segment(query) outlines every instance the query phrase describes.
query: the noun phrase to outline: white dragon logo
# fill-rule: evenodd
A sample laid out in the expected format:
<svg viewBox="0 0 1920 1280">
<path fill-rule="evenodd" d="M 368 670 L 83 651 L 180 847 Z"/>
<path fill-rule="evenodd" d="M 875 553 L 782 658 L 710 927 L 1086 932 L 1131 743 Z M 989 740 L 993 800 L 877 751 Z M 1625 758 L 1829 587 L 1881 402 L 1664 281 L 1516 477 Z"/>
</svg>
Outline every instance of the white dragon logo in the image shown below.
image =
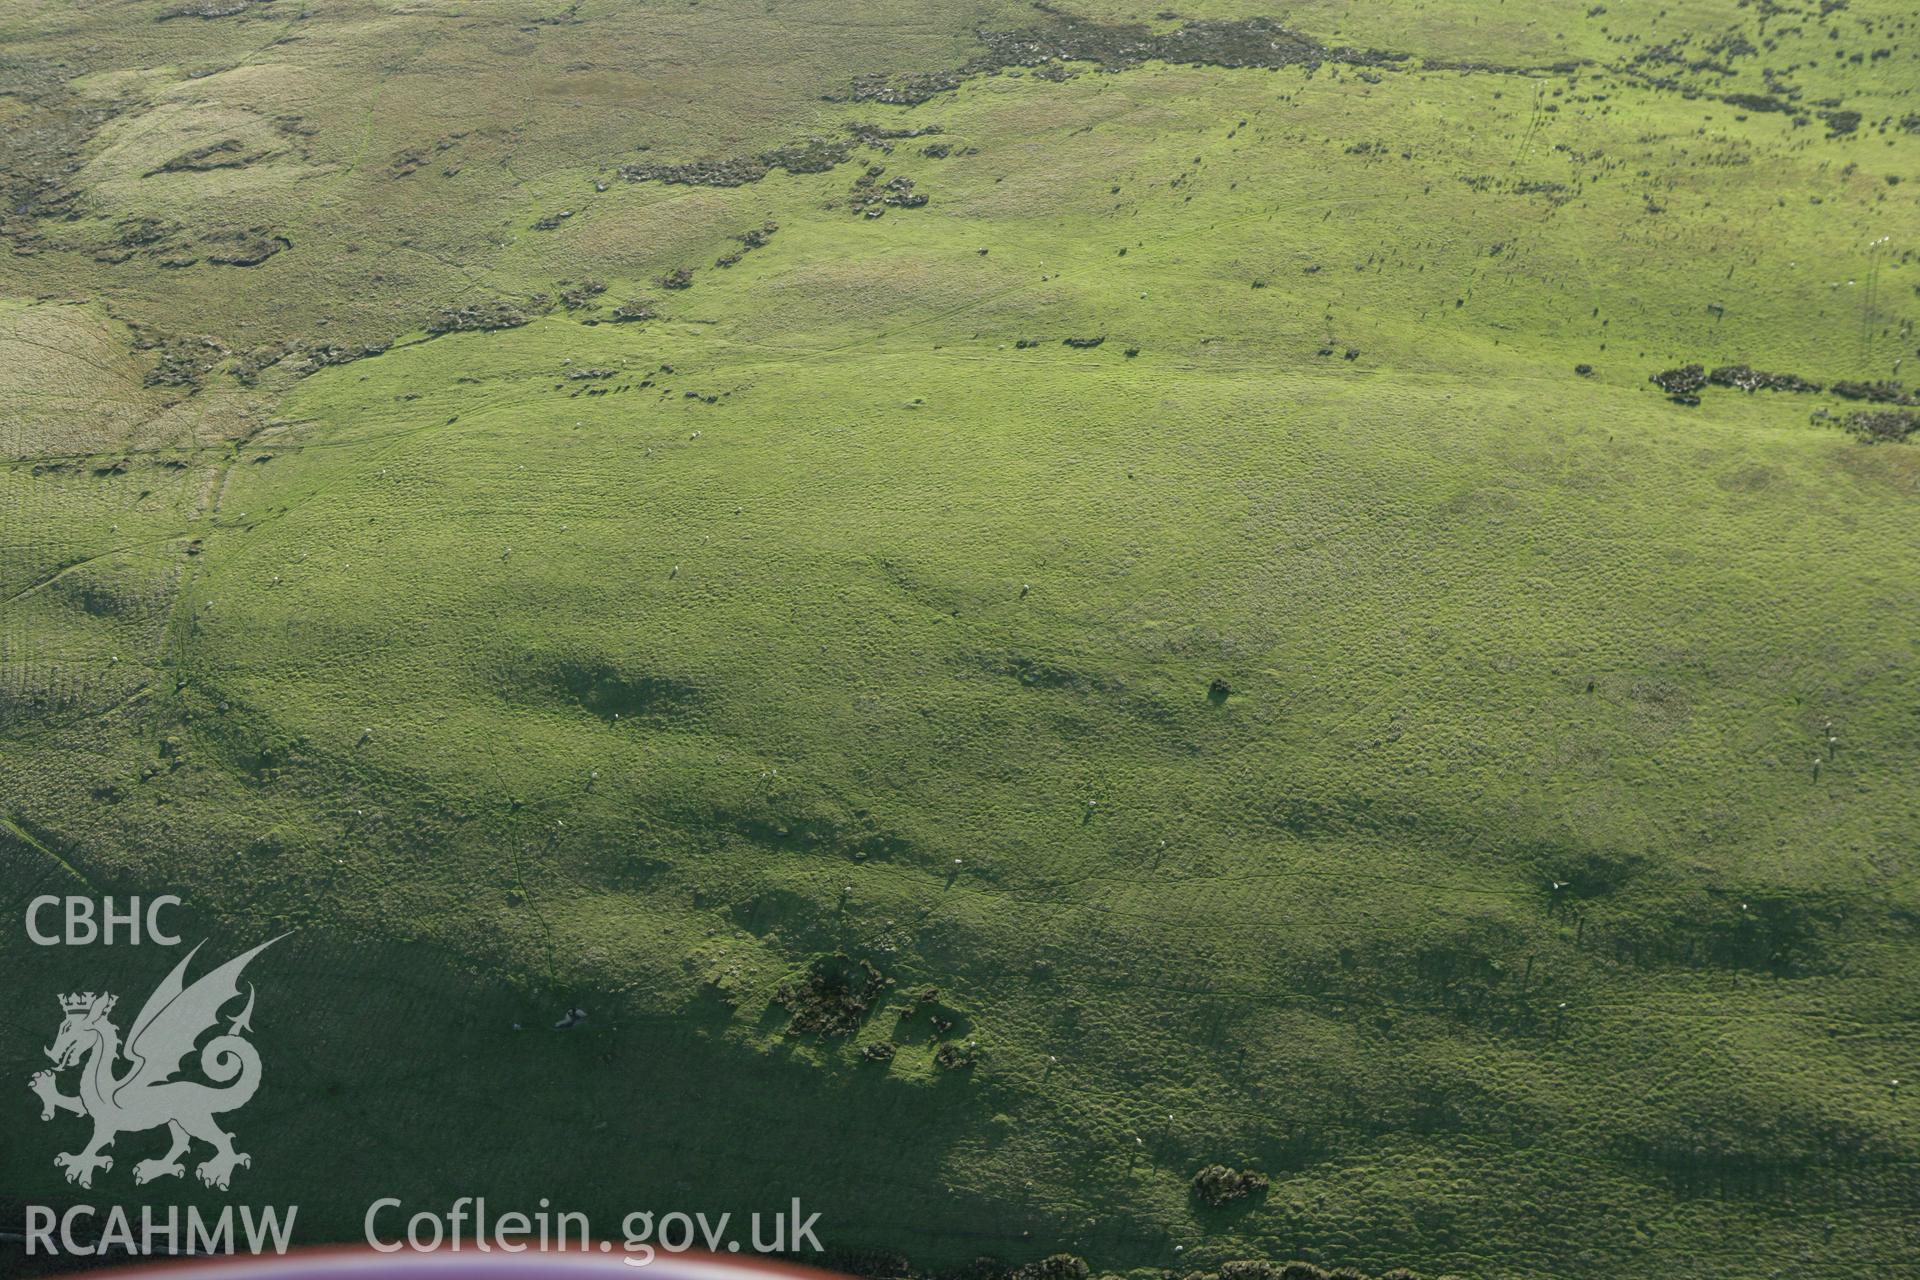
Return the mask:
<svg viewBox="0 0 1920 1280">
<path fill-rule="evenodd" d="M 238 978 L 245 965 L 279 938 L 244 953 L 186 987 L 183 976 L 199 947 L 195 947 L 158 986 L 136 1017 L 122 1049 L 119 1031 L 108 1018 L 116 1003 L 114 995 L 87 993 L 60 997 L 64 1018 L 54 1045 L 45 1051 L 55 1067 L 33 1074 L 28 1085 L 42 1100 L 44 1121 L 61 1111 L 90 1117 L 95 1124 L 91 1140 L 81 1152 L 56 1154 L 54 1165 L 65 1170 L 67 1180 L 90 1189 L 95 1170 L 112 1170 L 112 1158 L 104 1153 L 118 1134 L 168 1126 L 172 1145 L 163 1157 L 139 1161 L 133 1169 L 136 1184 L 185 1173 L 181 1160 L 195 1138 L 214 1147 L 214 1154 L 196 1166 L 196 1176 L 207 1186 L 227 1190 L 234 1168 L 252 1163 L 213 1118 L 247 1104 L 259 1085 L 261 1067 L 257 1051 L 241 1034 L 249 1031 L 255 995 L 249 983 L 245 1009 L 230 1019 L 227 1032 L 210 1039 L 199 1052 L 200 1069 L 218 1088 L 197 1081 L 172 1079 L 203 1034 L 217 1025 L 221 1008 L 239 995 Z M 82 1063 L 77 1096 L 58 1093 L 55 1073 Z M 114 1073 L 122 1055 L 132 1064 L 123 1074 Z"/>
</svg>

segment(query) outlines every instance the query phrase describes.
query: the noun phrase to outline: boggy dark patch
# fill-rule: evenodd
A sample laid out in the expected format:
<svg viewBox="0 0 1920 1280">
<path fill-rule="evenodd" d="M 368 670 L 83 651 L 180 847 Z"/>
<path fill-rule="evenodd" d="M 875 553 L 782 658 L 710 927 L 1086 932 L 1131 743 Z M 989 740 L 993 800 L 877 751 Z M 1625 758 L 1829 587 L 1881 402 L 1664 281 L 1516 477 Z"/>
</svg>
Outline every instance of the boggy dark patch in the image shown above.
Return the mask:
<svg viewBox="0 0 1920 1280">
<path fill-rule="evenodd" d="M 926 986 L 909 992 L 908 1001 L 897 1010 L 894 1040 L 906 1043 L 918 1042 L 936 1043 L 966 1036 L 970 1033 L 972 1025 L 968 1017 L 960 1010 L 942 1001 L 938 987 Z"/>
<path fill-rule="evenodd" d="M 1731 388 L 1751 393 L 1764 390 L 1814 395 L 1825 390 L 1843 399 L 1878 404 L 1906 406 L 1920 404 L 1920 395 L 1894 379 L 1871 382 L 1842 379 L 1828 385 L 1793 374 L 1757 370 L 1745 364 L 1722 365 L 1709 372 L 1698 362 L 1663 370 L 1648 379 L 1677 403 L 1692 405 L 1700 403 L 1700 392 L 1710 386 Z M 1890 425 L 1869 423 L 1862 426 Z"/>
<path fill-rule="evenodd" d="M 1046 25 L 1022 30 L 980 33 L 989 58 L 1001 65 L 1041 66 L 1055 59 L 1095 62 L 1105 71 L 1123 70 L 1154 60 L 1187 65 L 1274 68 L 1334 61 L 1372 66 L 1404 61 L 1406 55 L 1373 50 L 1331 48 L 1266 16 L 1235 20 L 1201 19 L 1189 21 L 1170 32 L 1156 33 L 1142 24 L 1106 24 L 1053 10 Z"/>
<path fill-rule="evenodd" d="M 737 264 L 746 253 L 765 247 L 771 243 L 773 235 L 779 230 L 778 223 L 768 219 L 761 227 L 752 229 L 732 237 L 742 246 L 740 250 L 725 254 L 716 260 L 715 267 L 726 268 Z"/>
<path fill-rule="evenodd" d="M 1468 921 L 1414 945 L 1363 942 L 1306 957 L 1289 974 L 1289 982 L 1298 990 L 1321 1001 L 1361 1011 L 1392 1009 L 1433 1013 L 1466 1025 L 1507 1032 L 1532 1033 L 1548 1029 L 1543 1020 L 1551 1008 L 1528 964 L 1525 936 L 1512 927 L 1485 921 Z"/>
<path fill-rule="evenodd" d="M 1707 381 L 1714 385 L 1731 387 L 1750 392 L 1762 390 L 1802 393 L 1817 393 L 1822 390 L 1821 384 L 1809 381 L 1796 375 L 1759 371 L 1743 364 L 1717 367 L 1708 376 Z"/>
<path fill-rule="evenodd" d="M 740 186 L 759 181 L 777 168 L 792 174 L 807 174 L 825 172 L 844 162 L 851 156 L 856 141 L 811 138 L 751 156 L 726 158 L 708 157 L 680 163 L 642 163 L 623 165 L 619 171 L 621 177 L 633 182 L 658 181 L 663 183 L 722 187 Z"/>
<path fill-rule="evenodd" d="M 1552 903 L 1564 904 L 1568 899 L 1592 900 L 1617 892 L 1628 884 L 1646 864 L 1646 858 L 1636 854 L 1587 850 L 1575 852 L 1560 848 L 1545 848 L 1533 852 L 1529 859 Z"/>
<path fill-rule="evenodd" d="M 438 335 L 455 332 L 493 330 L 513 328 L 527 324 L 549 304 L 545 296 L 537 296 L 525 305 L 511 303 L 504 300 L 490 300 L 440 308 L 424 325 L 428 333 Z"/>
<path fill-rule="evenodd" d="M 890 153 L 893 142 L 937 135 L 945 132 L 940 125 L 930 125 L 915 127 L 888 127 L 867 123 L 854 123 L 847 126 L 847 131 L 863 144 Z"/>
<path fill-rule="evenodd" d="M 197 390 L 204 386 L 206 377 L 232 353 L 212 338 L 201 336 L 156 336 L 136 331 L 135 349 L 158 350 L 156 365 L 144 375 L 143 384 L 149 387 L 172 387 Z"/>
<path fill-rule="evenodd" d="M 1699 403 L 1698 391 L 1707 385 L 1706 371 L 1702 365 L 1690 364 L 1669 369 L 1650 376 L 1649 380 L 1677 403 L 1695 405 Z"/>
<path fill-rule="evenodd" d="M 1854 412 L 1847 416 L 1843 424 L 1846 430 L 1863 440 L 1872 443 L 1903 442 L 1920 430 L 1920 413 L 1910 410 L 1883 410 Z"/>
<path fill-rule="evenodd" d="M 584 874 L 591 876 L 595 883 L 610 889 L 627 892 L 655 892 L 657 879 L 677 865 L 667 858 L 651 856 L 637 851 L 630 832 L 616 830 L 586 835 L 570 846 L 570 854 Z"/>
<path fill-rule="evenodd" d="M 26 57 L 10 47 L 0 48 L 0 91 L 15 109 L 0 135 L 7 163 L 0 165 L 0 233 L 19 251 L 31 252 L 44 241 L 32 222 L 39 219 L 71 218 L 82 195 L 75 182 L 81 154 L 102 126 L 125 110 L 126 103 L 92 101 L 68 87 L 85 72 L 98 69 L 84 59 L 77 63 L 64 58 L 57 62 Z"/>
<path fill-rule="evenodd" d="M 1905 1163 L 1899 1144 L 1866 1124 L 1830 1114 L 1816 1115 L 1792 1106 L 1757 1106 L 1739 1090 L 1729 1090 L 1717 1098 L 1699 1100 L 1682 1116 L 1656 1104 L 1628 1117 L 1606 1144 L 1616 1156 L 1661 1176 L 1679 1195 L 1724 1198 L 1740 1195 L 1780 1196 L 1827 1170 L 1893 1169 Z"/>
<path fill-rule="evenodd" d="M 1713 968 L 1765 973 L 1785 979 L 1827 971 L 1833 963 L 1829 950 L 1832 932 L 1845 920 L 1843 904 L 1817 895 L 1744 894 L 1706 891 L 1660 905 L 1637 906 L 1631 918 L 1590 924 L 1583 931 L 1582 947 L 1611 957 L 1618 963 L 1650 968 Z"/>
<path fill-rule="evenodd" d="M 187 3 L 163 13 L 155 20 L 161 22 L 182 18 L 194 18 L 209 20 L 235 16 L 245 13 L 252 0 L 192 0 Z"/>
<path fill-rule="evenodd" d="M 770 889 L 732 904 L 728 913 L 737 925 L 758 937 L 778 932 L 798 938 L 810 937 L 822 932 L 823 908 L 811 898 L 785 889 Z"/>
<path fill-rule="evenodd" d="M 1920 404 L 1920 393 L 1909 391 L 1901 382 L 1886 380 L 1871 382 L 1843 380 L 1832 383 L 1831 392 L 1841 398 L 1879 404 L 1905 405 L 1909 406 Z"/>
<path fill-rule="evenodd" d="M 699 703 L 699 693 L 691 683 L 669 677 L 625 673 L 605 665 L 579 666 L 565 665 L 555 672 L 564 691 L 584 709 L 603 719 L 659 718 L 685 715 Z"/>
<path fill-rule="evenodd" d="M 65 576 L 54 581 L 49 592 L 90 615 L 106 617 L 134 617 L 146 611 L 152 606 L 138 592 L 130 590 L 123 584 L 82 572 Z M 116 474 L 125 470 L 122 464 Z"/>
<path fill-rule="evenodd" d="M 1383 798 L 1374 793 L 1344 788 L 1280 794 L 1253 812 L 1252 819 L 1265 827 L 1300 837 L 1359 832 L 1403 833 L 1426 830 L 1431 820 L 1430 815 L 1412 807 Z"/>
<path fill-rule="evenodd" d="M 295 367 L 301 373 L 315 372 L 320 369 L 384 354 L 389 347 L 383 343 L 346 346 L 332 344 L 296 345 L 292 352 L 298 357 Z"/>
<path fill-rule="evenodd" d="M 1204 1167 L 1196 1173 L 1191 1183 L 1191 1192 L 1195 1199 L 1211 1208 L 1222 1208 L 1237 1202 L 1251 1202 L 1265 1197 L 1270 1182 L 1264 1174 L 1251 1170 L 1241 1170 L 1219 1164 Z"/>
<path fill-rule="evenodd" d="M 221 169 L 245 167 L 268 157 L 273 153 L 268 149 L 250 149 L 238 139 L 229 138 L 181 153 L 144 173 L 143 178 L 165 173 L 204 172 Z"/>
<path fill-rule="evenodd" d="M 914 191 L 915 180 L 904 176 L 896 176 L 879 185 L 878 180 L 885 171 L 883 166 L 871 165 L 860 177 L 856 178 L 849 191 L 849 208 L 871 219 L 881 217 L 888 208 L 917 208 L 928 204 L 928 195 Z"/>
<path fill-rule="evenodd" d="M 240 267 L 255 267 L 276 254 L 293 247 L 291 239 L 258 226 L 249 228 L 214 232 L 202 237 L 201 244 L 212 246 L 205 257 L 210 264 Z"/>
<path fill-rule="evenodd" d="M 1585 64 L 1584 60 L 1571 59 L 1538 66 L 1502 63 L 1480 59 L 1426 57 L 1421 59 L 1421 69 L 1429 71 L 1446 71 L 1462 73 L 1525 76 L 1545 73 L 1558 74 L 1570 74 Z"/>
<path fill-rule="evenodd" d="M 1118 682 L 1080 671 L 1064 663 L 1042 657 L 1019 654 L 985 656 L 977 664 L 984 670 L 994 675 L 1011 677 L 1030 688 L 1079 692 L 1116 692 L 1122 687 Z"/>
<path fill-rule="evenodd" d="M 1315 67 L 1327 61 L 1377 67 L 1406 61 L 1407 54 L 1326 46 L 1272 18 L 1258 17 L 1238 20 L 1194 19 L 1169 32 L 1156 32 L 1142 23 L 1104 23 L 1040 6 L 1045 19 L 1040 25 L 1008 31 L 978 31 L 983 53 L 954 70 L 900 75 L 880 73 L 858 76 L 841 100 L 913 106 L 956 88 L 968 78 L 1016 67 L 1055 69 L 1057 79 L 1059 62 L 1092 62 L 1103 72 L 1125 71 L 1150 61 L 1235 68 Z"/>
<path fill-rule="evenodd" d="M 1819 111 L 1820 118 L 1828 125 L 1828 138 L 1838 138 L 1852 133 L 1857 130 L 1863 118 L 1862 113 L 1856 110 L 1837 109 Z"/>
<path fill-rule="evenodd" d="M 150 248 L 163 243 L 182 230 L 181 224 L 166 221 L 150 216 L 122 219 L 115 227 L 116 234 L 115 243 L 128 248 Z"/>
<path fill-rule="evenodd" d="M 827 1037 L 852 1036 L 892 983 L 873 963 L 838 954 L 816 958 L 804 976 L 779 988 L 774 1000 L 791 1014 L 786 1031 L 791 1036 L 812 1034 Z"/>
<path fill-rule="evenodd" d="M 851 818 L 837 817 L 829 813 L 739 813 L 718 809 L 705 812 L 695 820 L 708 829 L 730 830 L 759 845 L 781 850 L 829 850 L 847 854 L 856 860 L 905 858 L 916 852 L 913 843 L 904 836 L 879 826 L 865 810 L 856 810 Z"/>
<path fill-rule="evenodd" d="M 567 703 L 605 721 L 642 720 L 658 723 L 681 719 L 697 713 L 703 699 L 700 690 L 691 682 L 677 677 L 626 670 L 607 661 L 535 658 L 523 663 L 507 682 L 509 692 L 527 698 Z"/>
<path fill-rule="evenodd" d="M 569 311 L 592 308 L 597 298 L 606 291 L 607 285 L 602 281 L 588 277 L 575 284 L 569 281 L 562 281 L 556 292 L 560 304 Z"/>
</svg>

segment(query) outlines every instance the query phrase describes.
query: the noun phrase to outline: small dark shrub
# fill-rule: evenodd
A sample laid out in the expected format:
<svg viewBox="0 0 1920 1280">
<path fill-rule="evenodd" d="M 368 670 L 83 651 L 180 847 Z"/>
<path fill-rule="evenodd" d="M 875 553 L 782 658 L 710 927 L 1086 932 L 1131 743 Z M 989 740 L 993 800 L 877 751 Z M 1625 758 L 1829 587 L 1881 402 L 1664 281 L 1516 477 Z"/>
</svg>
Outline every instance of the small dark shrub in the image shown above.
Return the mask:
<svg viewBox="0 0 1920 1280">
<path fill-rule="evenodd" d="M 1671 397 L 1696 396 L 1697 392 L 1707 384 L 1706 370 L 1699 364 L 1692 364 L 1653 374 L 1650 380 Z"/>
<path fill-rule="evenodd" d="M 1269 1184 L 1266 1176 L 1254 1171 L 1241 1171 L 1219 1164 L 1206 1166 L 1196 1174 L 1192 1182 L 1193 1195 L 1207 1205 L 1218 1208 L 1239 1201 L 1264 1194 Z"/>
</svg>

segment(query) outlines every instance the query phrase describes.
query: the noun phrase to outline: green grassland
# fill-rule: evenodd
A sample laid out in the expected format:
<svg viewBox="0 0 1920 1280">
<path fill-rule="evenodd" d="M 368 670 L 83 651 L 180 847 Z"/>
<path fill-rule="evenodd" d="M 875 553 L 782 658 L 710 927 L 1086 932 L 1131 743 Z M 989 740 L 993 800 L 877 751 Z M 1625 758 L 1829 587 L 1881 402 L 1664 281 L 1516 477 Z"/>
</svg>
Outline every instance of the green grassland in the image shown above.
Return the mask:
<svg viewBox="0 0 1920 1280">
<path fill-rule="evenodd" d="M 1648 377 L 1694 361 L 1861 382 L 1901 378 L 1920 304 L 1920 19 L 1894 1 L 1204 5 L 756 2 L 296 6 L 14 3 L 0 6 L 0 623 L 0 900 L 11 922 L 35 892 L 179 893 L 214 951 L 297 930 L 256 965 L 267 1086 L 233 1123 L 256 1158 L 239 1198 L 299 1205 L 309 1239 L 355 1239 L 368 1200 L 550 1199 L 612 1221 L 629 1208 L 767 1209 L 802 1195 L 831 1247 L 933 1271 L 1074 1252 L 1099 1272 L 1184 1273 L 1255 1258 L 1479 1276 L 1892 1276 L 1915 1255 L 1920 1076 L 1919 448 L 1844 431 L 1857 399 L 1712 386 L 1680 405 Z M 144 994 L 172 959 L 149 949 L 41 950 L 8 923 L 0 1058 L 26 1077 L 71 987 Z M 1283 67 L 1086 54 L 1123 23 L 1148 42 L 1198 20 L 1278 17 L 1322 52 Z M 75 1138 L 21 1088 L 0 1113 L 0 1200 L 73 1200 L 50 1158 Z M 884 976 L 848 1035 L 791 1030 L 808 977 L 865 962 Z M 659 180 L 652 167 L 792 153 L 832 154 L 727 185 Z M 1212 1209 L 1190 1186 L 1214 1162 L 1267 1174 L 1266 1194 Z M 996 63 L 997 33 L 1032 29 L 1066 60 Z M 947 74 L 920 102 L 872 101 L 867 85 Z M 926 204 L 858 205 L 902 176 Z M 587 1028 L 544 1029 L 577 1003 Z"/>
</svg>

